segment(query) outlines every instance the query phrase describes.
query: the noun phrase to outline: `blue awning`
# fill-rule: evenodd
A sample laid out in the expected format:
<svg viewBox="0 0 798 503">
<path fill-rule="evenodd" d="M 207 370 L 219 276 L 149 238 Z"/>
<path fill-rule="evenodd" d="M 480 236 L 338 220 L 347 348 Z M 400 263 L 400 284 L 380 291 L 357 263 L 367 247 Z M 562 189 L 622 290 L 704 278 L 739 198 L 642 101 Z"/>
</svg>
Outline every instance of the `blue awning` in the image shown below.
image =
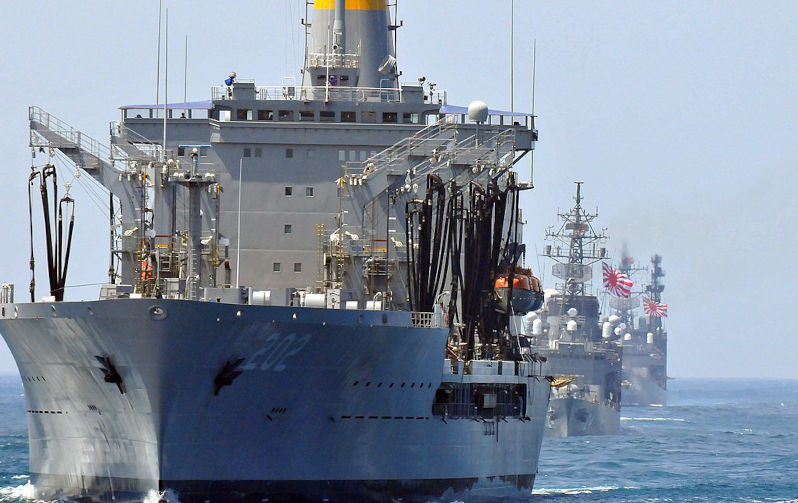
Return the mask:
<svg viewBox="0 0 798 503">
<path fill-rule="evenodd" d="M 441 105 L 440 112 L 444 114 L 468 114 L 468 108 L 463 106 L 445 105 Z M 534 116 L 534 114 L 528 113 L 497 110 L 488 110 L 489 115 L 521 116 L 530 117 Z"/>
<path fill-rule="evenodd" d="M 210 109 L 214 106 L 211 100 L 206 100 L 204 101 L 183 102 L 177 103 L 170 103 L 166 104 L 166 109 Z M 119 109 L 124 110 L 164 109 L 164 104 L 151 104 L 149 105 L 130 105 L 120 106 Z"/>
</svg>

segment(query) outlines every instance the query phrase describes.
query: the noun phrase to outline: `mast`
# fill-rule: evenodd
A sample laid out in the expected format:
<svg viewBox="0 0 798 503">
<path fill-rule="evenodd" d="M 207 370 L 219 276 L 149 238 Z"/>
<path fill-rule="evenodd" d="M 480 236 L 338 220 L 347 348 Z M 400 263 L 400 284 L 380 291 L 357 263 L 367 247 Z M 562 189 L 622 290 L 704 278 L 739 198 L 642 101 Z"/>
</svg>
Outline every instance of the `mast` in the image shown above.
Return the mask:
<svg viewBox="0 0 798 503">
<path fill-rule="evenodd" d="M 606 257 L 606 248 L 598 246 L 608 240 L 604 229 L 595 232 L 592 223 L 599 213 L 587 213 L 582 206 L 581 181 L 576 181 L 576 193 L 574 207 L 566 213 L 557 213 L 562 224 L 555 230 L 550 226 L 546 231 L 546 240 L 554 242 L 554 245 L 546 245 L 543 255 L 555 261 L 552 270 L 554 276 L 563 280 L 563 284 L 558 286 L 558 290 L 569 296 L 584 296 L 592 275 L 592 264 Z"/>
<path fill-rule="evenodd" d="M 666 275 L 660 265 L 663 258 L 659 255 L 656 254 L 651 257 L 650 284 L 646 286 L 645 290 L 651 300 L 657 303 L 661 303 L 661 295 L 665 288 L 664 284 L 661 283 L 661 279 Z M 657 329 L 660 329 L 662 325 L 662 318 L 649 316 L 649 324 L 653 326 Z"/>
<path fill-rule="evenodd" d="M 642 292 L 638 291 L 633 291 L 629 298 L 610 298 L 610 306 L 615 308 L 623 323 L 627 325 L 628 329 L 635 329 L 635 323 L 634 310 L 638 307 L 640 302 L 639 295 Z M 631 279 L 635 273 L 647 270 L 647 268 L 636 266 L 636 262 L 635 258 L 631 256 L 625 243 L 621 252 L 621 259 L 618 270 Z"/>
</svg>

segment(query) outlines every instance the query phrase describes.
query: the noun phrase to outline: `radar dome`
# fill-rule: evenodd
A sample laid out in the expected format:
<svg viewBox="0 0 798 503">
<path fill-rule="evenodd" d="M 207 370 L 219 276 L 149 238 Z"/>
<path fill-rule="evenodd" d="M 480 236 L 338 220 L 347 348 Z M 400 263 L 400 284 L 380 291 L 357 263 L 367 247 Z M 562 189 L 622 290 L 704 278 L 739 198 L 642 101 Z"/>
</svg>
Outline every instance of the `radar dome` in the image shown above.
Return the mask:
<svg viewBox="0 0 798 503">
<path fill-rule="evenodd" d="M 615 315 L 610 315 L 608 319 L 608 321 L 612 324 L 613 324 L 617 323 L 620 318 L 619 316 Z"/>
<path fill-rule="evenodd" d="M 632 336 L 631 333 L 626 333 L 624 336 L 624 340 L 626 341 L 630 341 L 632 340 Z"/>
<path fill-rule="evenodd" d="M 567 322 L 566 329 L 567 331 L 572 332 L 576 331 L 577 327 L 577 325 L 576 321 L 572 320 L 570 320 Z"/>
<path fill-rule="evenodd" d="M 484 101 L 477 100 L 470 103 L 468 107 L 468 116 L 471 121 L 481 123 L 486 121 L 488 117 L 488 106 Z"/>
<path fill-rule="evenodd" d="M 578 313 L 577 309 L 573 308 L 568 309 L 567 314 L 571 317 L 575 317 Z"/>
<path fill-rule="evenodd" d="M 619 327 L 616 327 L 613 332 L 616 336 L 620 336 L 622 331 L 621 330 Z"/>
</svg>

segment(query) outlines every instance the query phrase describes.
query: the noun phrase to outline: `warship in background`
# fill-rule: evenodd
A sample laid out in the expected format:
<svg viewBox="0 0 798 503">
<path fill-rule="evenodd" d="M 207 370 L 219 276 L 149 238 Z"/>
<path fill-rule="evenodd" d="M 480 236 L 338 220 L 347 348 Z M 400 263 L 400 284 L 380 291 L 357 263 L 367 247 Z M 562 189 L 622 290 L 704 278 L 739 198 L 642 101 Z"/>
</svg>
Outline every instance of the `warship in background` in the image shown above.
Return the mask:
<svg viewBox="0 0 798 503">
<path fill-rule="evenodd" d="M 433 498 L 529 494 L 534 483 L 549 402 L 550 380 L 541 356 L 523 352 L 508 328 L 509 318 L 535 306 L 543 295 L 520 267 L 520 195 L 530 185 L 520 182 L 512 166 L 534 147 L 537 137 L 532 114 L 491 111 L 481 102 L 455 108 L 430 83 L 399 84 L 389 7 L 385 0 L 316 0 L 307 24 L 303 83 L 264 87 L 231 74 L 223 86 L 213 86 L 210 101 L 122 106 L 120 121 L 111 124 L 111 146 L 104 145 L 36 106 L 29 110 L 31 148 L 50 157 L 30 172 L 29 189 L 42 191 L 50 295 L 37 302 L 32 280 L 29 302 L 15 302 L 12 285 L 4 285 L 0 302 L 0 330 L 16 360 L 23 381 L 29 423 L 30 475 L 38 499 L 139 501 L 151 491 L 174 491 L 181 502 L 272 501 L 426 501 Z M 95 302 L 63 301 L 74 221 L 70 193 L 60 197 L 55 162 L 69 161 L 86 174 L 77 183 L 99 183 L 107 193 L 110 251 L 109 279 Z M 579 355 L 599 354 L 586 346 Z"/>
<path fill-rule="evenodd" d="M 613 434 L 620 433 L 621 378 L 622 352 L 617 343 L 618 335 L 599 326 L 599 299 L 589 291 L 593 264 L 606 257 L 606 248 L 598 246 L 607 239 L 603 230 L 596 232 L 591 224 L 598 214 L 588 214 L 582 206 L 581 182 L 576 182 L 575 206 L 567 212 L 559 214 L 560 227 L 547 229 L 546 237 L 555 243 L 545 247 L 544 256 L 556 261 L 551 270 L 553 275 L 563 281 L 553 290 L 546 290 L 543 310 L 526 316 L 527 334 L 531 333 L 533 349 L 548 358 L 551 373 L 560 377 L 553 385 L 547 420 L 547 435 L 558 437 Z"/>
<path fill-rule="evenodd" d="M 665 274 L 661 267 L 661 256 L 655 255 L 651 257 L 650 282 L 644 289 L 646 296 L 641 292 L 628 299 L 610 298 L 610 306 L 614 308 L 623 328 L 623 387 L 622 402 L 623 406 L 640 405 L 667 405 L 667 333 L 661 319 L 667 315 L 667 305 L 661 303 L 661 295 L 665 288 L 661 281 Z M 635 267 L 633 258 L 624 253 L 619 270 L 630 277 L 634 272 L 646 270 Z M 644 314 L 635 319 L 642 301 Z"/>
</svg>

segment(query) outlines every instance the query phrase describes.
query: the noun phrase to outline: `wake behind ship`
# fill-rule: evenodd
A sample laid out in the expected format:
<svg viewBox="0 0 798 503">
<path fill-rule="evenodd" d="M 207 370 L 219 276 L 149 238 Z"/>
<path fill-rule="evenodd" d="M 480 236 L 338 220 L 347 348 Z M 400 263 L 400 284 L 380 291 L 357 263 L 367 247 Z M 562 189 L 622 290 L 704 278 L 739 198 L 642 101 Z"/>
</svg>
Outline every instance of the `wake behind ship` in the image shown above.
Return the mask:
<svg viewBox="0 0 798 503">
<path fill-rule="evenodd" d="M 389 11 L 386 1 L 315 1 L 309 25 L 302 85 L 260 86 L 231 74 L 223 86 L 213 86 L 210 101 L 121 107 L 121 120 L 111 124 L 111 146 L 103 145 L 38 107 L 30 107 L 31 147 L 41 153 L 29 175 L 32 202 L 41 194 L 43 219 L 31 241 L 45 249 L 50 293 L 37 303 L 33 280 L 29 302 L 15 302 L 13 285 L 2 285 L 0 328 L 22 375 L 28 411 L 31 480 L 38 498 L 134 501 L 151 491 L 173 490 L 181 501 L 381 501 L 528 494 L 534 483 L 550 391 L 544 359 L 521 349 L 509 330 L 509 318 L 540 306 L 542 291 L 493 288 L 499 277 L 511 286 L 522 257 L 520 195 L 530 185 L 520 182 L 512 166 L 533 148 L 537 134 L 530 114 L 492 111 L 479 101 L 466 108 L 447 105 L 445 93 L 420 78 L 417 83 L 399 84 Z M 107 190 L 110 252 L 109 277 L 96 302 L 64 302 L 76 201 L 57 184 L 58 170 L 72 163 Z"/>
</svg>

